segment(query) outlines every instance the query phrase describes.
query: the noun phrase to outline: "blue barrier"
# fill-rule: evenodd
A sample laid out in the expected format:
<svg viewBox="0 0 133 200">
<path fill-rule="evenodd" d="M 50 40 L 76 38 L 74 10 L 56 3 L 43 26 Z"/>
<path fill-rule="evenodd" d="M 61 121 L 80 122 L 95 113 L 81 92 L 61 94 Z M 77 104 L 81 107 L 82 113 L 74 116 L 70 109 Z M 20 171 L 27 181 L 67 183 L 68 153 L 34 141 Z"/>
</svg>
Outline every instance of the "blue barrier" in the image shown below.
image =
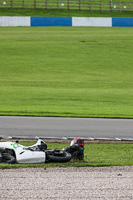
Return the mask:
<svg viewBox="0 0 133 200">
<path fill-rule="evenodd" d="M 72 26 L 72 17 L 31 17 L 31 26 Z"/>
<path fill-rule="evenodd" d="M 113 28 L 114 26 L 119 27 L 133 27 L 133 18 L 112 18 L 112 24 Z"/>
</svg>

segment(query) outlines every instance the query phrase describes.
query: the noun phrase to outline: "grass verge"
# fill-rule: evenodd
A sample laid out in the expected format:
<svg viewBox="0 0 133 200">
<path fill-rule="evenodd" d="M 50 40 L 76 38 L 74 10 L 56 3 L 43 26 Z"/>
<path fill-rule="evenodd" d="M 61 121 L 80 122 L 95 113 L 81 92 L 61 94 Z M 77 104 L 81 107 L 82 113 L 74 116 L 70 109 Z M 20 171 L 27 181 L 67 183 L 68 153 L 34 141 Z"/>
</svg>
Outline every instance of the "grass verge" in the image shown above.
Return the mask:
<svg viewBox="0 0 133 200">
<path fill-rule="evenodd" d="M 0 8 L 0 16 L 44 16 L 48 17 L 55 16 L 60 17 L 58 16 L 69 17 L 133 17 L 133 13 L 131 12 L 123 12 L 111 11 L 113 12 L 105 11 L 88 11 L 70 10 L 64 10 L 48 9 L 24 9 L 16 8 L 18 9 L 12 8 L 14 9 L 8 8 Z"/>
<path fill-rule="evenodd" d="M 63 167 L 84 167 L 91 166 L 89 167 L 110 166 L 129 166 L 133 165 L 133 144 L 85 144 L 84 159 L 85 160 L 81 162 L 81 161 L 78 162 L 73 160 L 67 163 L 55 163 L 45 164 L 47 163 L 41 164 L 0 164 L 0 168 L 2 169 L 9 168 L 28 167 L 58 167 L 56 166 Z M 57 148 L 61 149 L 66 146 L 69 146 L 69 143 L 47 143 L 49 149 L 53 148 Z M 34 144 L 34 142 L 28 142 L 21 142 L 21 144 L 26 145 L 26 146 Z"/>
<path fill-rule="evenodd" d="M 115 27 L 111 28 L 87 27 L 0 27 L 0 84 L 0 115 L 16 115 L 39 116 L 53 116 L 76 117 L 97 117 L 120 118 L 133 118 L 133 78 L 133 66 L 132 68 L 133 59 L 132 55 L 133 49 L 133 29 L 128 27 L 124 28 L 119 28 Z"/>
</svg>

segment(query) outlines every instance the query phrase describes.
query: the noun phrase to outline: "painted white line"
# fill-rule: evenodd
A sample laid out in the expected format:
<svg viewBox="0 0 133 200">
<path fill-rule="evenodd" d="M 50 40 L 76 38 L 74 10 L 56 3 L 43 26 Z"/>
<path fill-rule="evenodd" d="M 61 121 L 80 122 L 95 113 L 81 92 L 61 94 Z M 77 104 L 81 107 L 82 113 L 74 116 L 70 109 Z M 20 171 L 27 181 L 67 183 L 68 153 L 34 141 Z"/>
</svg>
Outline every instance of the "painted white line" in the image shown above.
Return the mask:
<svg viewBox="0 0 133 200">
<path fill-rule="evenodd" d="M 121 142 L 121 139 L 119 138 L 115 138 L 115 140 L 120 140 Z"/>
<path fill-rule="evenodd" d="M 51 139 L 58 140 L 72 140 L 76 138 L 77 137 L 42 137 L 36 136 L 32 137 L 24 136 L 0 136 L 0 139 L 45 139 L 43 140 L 48 139 L 49 139 L 53 140 Z M 111 141 L 133 141 L 133 138 L 116 138 L 118 137 L 114 138 L 97 138 L 87 137 L 89 138 L 82 137 L 78 137 L 84 140 L 96 140 Z"/>
</svg>

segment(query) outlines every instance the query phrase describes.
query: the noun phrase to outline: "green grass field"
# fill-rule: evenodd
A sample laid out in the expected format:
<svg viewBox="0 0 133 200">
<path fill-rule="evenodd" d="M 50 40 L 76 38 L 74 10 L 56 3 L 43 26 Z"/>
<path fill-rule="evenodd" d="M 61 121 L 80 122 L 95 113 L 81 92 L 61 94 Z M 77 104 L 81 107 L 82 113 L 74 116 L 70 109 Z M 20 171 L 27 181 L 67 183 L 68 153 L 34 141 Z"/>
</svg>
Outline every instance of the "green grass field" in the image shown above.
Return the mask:
<svg viewBox="0 0 133 200">
<path fill-rule="evenodd" d="M 133 49 L 133 28 L 115 28 L 70 27 L 1 27 L 0 30 L 0 115 L 19 115 L 42 116 L 90 117 L 130 118 L 133 118 L 133 59 L 132 55 Z"/>
<path fill-rule="evenodd" d="M 45 16 L 49 17 L 54 16 L 60 17 L 58 16 L 71 17 L 131 17 L 132 19 L 133 15 L 133 12 L 123 11 L 125 12 L 115 11 L 110 12 L 108 11 L 96 11 L 76 10 L 66 10 L 48 9 L 33 9 L 27 8 L 29 9 L 12 8 L 14 9 L 6 8 L 0 8 L 0 16 Z"/>
<path fill-rule="evenodd" d="M 21 9 L 17 8 L 12 9 L 8 8 L 0 8 L 0 16 L 48 16 L 46 17 L 56 16 L 75 17 L 109 17 L 113 16 L 118 17 L 131 17 L 133 16 L 132 12 L 108 12 L 88 11 L 90 12 L 86 11 L 70 10 L 63 10 L 49 9 L 51 10 L 43 9 Z"/>
<path fill-rule="evenodd" d="M 101 166 L 129 166 L 133 165 L 133 144 L 85 144 L 84 157 L 84 161 L 79 161 L 71 160 L 70 162 L 66 163 L 61 163 L 33 164 L 0 164 L 0 168 L 7 168 L 26 167 L 45 167 L 43 166 L 50 167 L 60 166 L 65 167 L 81 167 L 92 166 L 96 167 Z M 61 149 L 67 146 L 69 146 L 69 144 L 67 143 L 61 144 L 63 143 L 47 143 L 48 147 L 48 149 L 57 148 Z M 31 145 L 35 142 L 31 142 L 29 140 L 27 144 L 27 142 L 21 142 L 21 144 L 26 145 Z"/>
</svg>

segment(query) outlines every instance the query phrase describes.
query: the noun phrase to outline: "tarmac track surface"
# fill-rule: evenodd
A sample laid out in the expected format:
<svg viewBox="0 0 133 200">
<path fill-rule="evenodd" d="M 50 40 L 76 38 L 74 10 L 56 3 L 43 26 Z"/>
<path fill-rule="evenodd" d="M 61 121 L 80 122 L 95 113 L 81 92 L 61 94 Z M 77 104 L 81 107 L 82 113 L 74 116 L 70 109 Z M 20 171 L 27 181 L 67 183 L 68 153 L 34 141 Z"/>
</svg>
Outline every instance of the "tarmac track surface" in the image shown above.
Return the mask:
<svg viewBox="0 0 133 200">
<path fill-rule="evenodd" d="M 77 118 L 45 117 L 28 117 L 6 116 L 0 116 L 0 136 L 27 136 L 54 137 L 82 137 L 89 138 L 87 137 L 98 138 L 133 138 L 133 119 L 112 119 L 90 118 Z"/>
<path fill-rule="evenodd" d="M 96 167 L 68 168 L 64 168 L 60 167 L 54 168 L 29 168 L 7 169 L 0 169 L 0 175 L 1 179 L 0 184 L 0 199 L 3 200 L 36 200 L 44 199 L 65 200 L 76 200 L 80 199 L 85 200 L 96 200 L 100 199 L 103 200 L 133 200 L 133 166 L 125 166 L 121 167 L 117 166 L 115 167 L 100 167 L 94 168 Z"/>
</svg>

